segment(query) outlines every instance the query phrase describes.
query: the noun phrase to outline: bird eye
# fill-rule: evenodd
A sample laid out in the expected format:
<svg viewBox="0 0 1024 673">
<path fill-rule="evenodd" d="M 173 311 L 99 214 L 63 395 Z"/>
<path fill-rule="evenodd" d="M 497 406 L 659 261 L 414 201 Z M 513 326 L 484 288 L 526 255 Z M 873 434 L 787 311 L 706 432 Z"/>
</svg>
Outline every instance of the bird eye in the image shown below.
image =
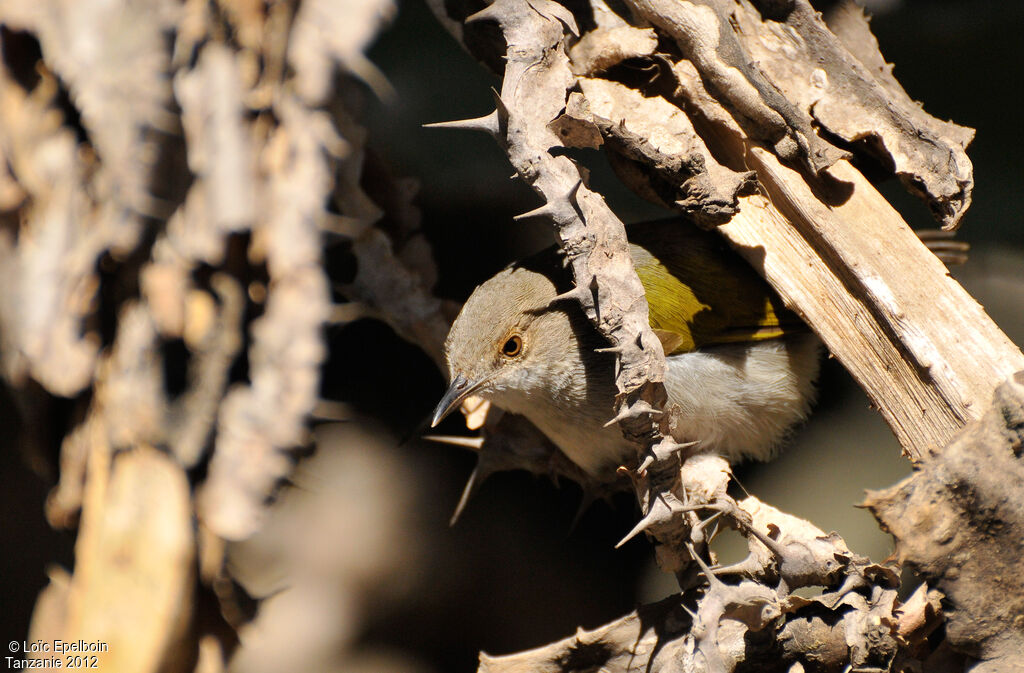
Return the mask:
<svg viewBox="0 0 1024 673">
<path fill-rule="evenodd" d="M 502 354 L 507 357 L 511 358 L 519 355 L 522 349 L 523 344 L 521 336 L 516 335 L 512 335 L 507 340 L 502 347 Z"/>
</svg>

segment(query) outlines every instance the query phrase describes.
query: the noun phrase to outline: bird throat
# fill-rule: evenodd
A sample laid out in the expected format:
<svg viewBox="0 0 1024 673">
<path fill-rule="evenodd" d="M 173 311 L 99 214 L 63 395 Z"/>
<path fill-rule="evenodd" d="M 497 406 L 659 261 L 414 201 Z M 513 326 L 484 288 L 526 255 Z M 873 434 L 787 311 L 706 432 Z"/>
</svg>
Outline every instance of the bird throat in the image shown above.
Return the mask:
<svg viewBox="0 0 1024 673">
<path fill-rule="evenodd" d="M 509 412 L 523 415 L 542 431 L 566 456 L 590 475 L 603 480 L 613 480 L 617 468 L 635 454 L 636 448 L 623 437 L 618 425 L 603 427 L 614 415 L 613 359 L 601 357 L 599 366 L 591 366 L 585 370 L 580 362 L 566 362 L 560 376 L 548 376 L 546 385 L 536 387 L 530 386 L 504 391 L 494 396 L 492 402 Z"/>
</svg>

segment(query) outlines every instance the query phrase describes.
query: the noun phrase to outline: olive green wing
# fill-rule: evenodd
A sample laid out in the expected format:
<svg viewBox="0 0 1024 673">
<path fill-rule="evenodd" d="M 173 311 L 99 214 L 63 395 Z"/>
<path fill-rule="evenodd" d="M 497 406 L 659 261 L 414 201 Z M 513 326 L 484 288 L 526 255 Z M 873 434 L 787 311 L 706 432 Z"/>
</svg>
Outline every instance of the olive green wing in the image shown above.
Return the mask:
<svg viewBox="0 0 1024 673">
<path fill-rule="evenodd" d="M 715 234 L 702 231 L 684 220 L 674 219 L 632 225 L 627 229 L 634 266 L 647 294 L 650 325 L 662 341 L 666 354 L 687 352 L 705 346 L 772 339 L 809 329 L 793 312 L 784 308 L 782 301 L 758 274 Z"/>
</svg>

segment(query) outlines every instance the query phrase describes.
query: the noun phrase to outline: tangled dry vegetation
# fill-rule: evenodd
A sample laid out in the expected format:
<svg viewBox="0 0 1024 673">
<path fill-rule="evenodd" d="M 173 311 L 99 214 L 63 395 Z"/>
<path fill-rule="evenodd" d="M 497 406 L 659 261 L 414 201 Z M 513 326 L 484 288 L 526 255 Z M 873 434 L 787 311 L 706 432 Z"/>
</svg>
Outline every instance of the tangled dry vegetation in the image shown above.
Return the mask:
<svg viewBox="0 0 1024 673">
<path fill-rule="evenodd" d="M 1024 358 L 858 171 L 858 158 L 872 155 L 929 205 L 944 227 L 954 229 L 971 200 L 972 172 L 965 150 L 973 131 L 929 117 L 894 80 L 859 9 L 843 3 L 823 17 L 805 1 L 638 0 L 559 3 L 550 0 L 434 1 L 436 16 L 472 55 L 503 77 L 491 115 L 438 125 L 490 133 L 544 204 L 526 215 L 551 221 L 577 279 L 575 297 L 618 352 L 618 420 L 641 451 L 630 477 L 644 516 L 635 530 L 653 538 L 662 569 L 676 573 L 683 591 L 602 627 L 523 654 L 480 658 L 483 671 L 823 671 L 1014 670 L 1021 643 L 1021 451 L 1024 435 Z M 325 325 L 373 315 L 438 361 L 449 321 L 431 290 L 437 272 L 419 230 L 413 185 L 371 165 L 357 113 L 363 91 L 396 96 L 363 52 L 396 8 L 387 0 L 281 2 L 145 0 L 133 3 L 11 2 L 2 7 L 3 66 L 0 70 L 0 363 L 27 429 L 23 450 L 42 453 L 44 431 L 62 433 L 59 480 L 46 505 L 54 527 L 77 528 L 75 572 L 55 571 L 35 610 L 30 638 L 107 641 L 102 671 L 222 671 L 249 619 L 225 550 L 233 542 L 257 539 L 268 524 L 268 502 L 294 469 L 293 449 L 328 442 L 373 445 L 357 433 L 310 433 L 311 421 L 344 417 L 347 410 L 319 398 Z M 904 483 L 870 497 L 869 506 L 897 539 L 898 561 L 916 568 L 928 583 L 902 603 L 897 568 L 858 556 L 841 539 L 751 497 L 738 502 L 727 495 L 728 466 L 714 458 L 689 459 L 669 438 L 674 417 L 660 384 L 664 359 L 626 250 L 624 227 L 565 149 L 602 146 L 624 183 L 644 197 L 716 229 L 767 278 L 867 391 L 919 470 Z M 486 421 L 475 482 L 496 470 L 518 468 L 575 478 L 600 493 L 522 419 L 493 415 Z M 345 627 L 316 662 L 346 671 L 345 646 L 357 634 L 359 581 L 352 580 L 325 602 L 314 571 L 279 609 L 286 617 L 318 605 Z M 717 567 L 708 545 L 712 524 L 735 526 L 747 539 L 749 556 L 731 567 Z M 388 565 L 402 541 L 382 536 L 370 556 L 348 564 L 355 579 Z M 326 241 L 347 240 L 357 272 L 331 279 L 322 258 Z M 273 640 L 239 666 L 288 666 L 272 654 L 303 634 Z M 74 400 L 74 422 L 54 431 L 59 397 Z M 296 506 L 306 520 L 328 521 L 325 512 Z M 332 512 L 359 509 L 342 498 Z M 386 523 L 355 518 L 367 531 Z M 362 470 L 356 459 L 337 469 Z"/>
</svg>

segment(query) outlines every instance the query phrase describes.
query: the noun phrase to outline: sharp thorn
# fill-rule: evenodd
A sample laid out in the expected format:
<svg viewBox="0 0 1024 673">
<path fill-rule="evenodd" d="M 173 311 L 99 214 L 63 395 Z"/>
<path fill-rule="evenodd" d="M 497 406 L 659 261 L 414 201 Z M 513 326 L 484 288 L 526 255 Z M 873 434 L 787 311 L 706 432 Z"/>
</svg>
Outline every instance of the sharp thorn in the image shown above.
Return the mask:
<svg viewBox="0 0 1024 673">
<path fill-rule="evenodd" d="M 641 473 L 645 471 L 657 461 L 664 460 L 682 450 L 699 444 L 695 441 L 680 443 L 674 441 L 667 437 L 663 437 L 661 441 L 650 448 L 637 468 L 637 472 Z"/>
<path fill-rule="evenodd" d="M 628 409 L 620 413 L 610 420 L 603 425 L 604 428 L 607 428 L 629 417 Z"/>
<path fill-rule="evenodd" d="M 495 102 L 496 108 L 495 112 L 497 113 L 500 122 L 506 122 L 509 116 L 509 111 L 499 92 L 492 86 L 491 90 Z"/>
<path fill-rule="evenodd" d="M 615 346 L 596 348 L 595 347 L 594 352 L 599 353 L 611 353 L 620 354 L 625 351 L 621 345 L 617 345 Z"/>
<path fill-rule="evenodd" d="M 493 20 L 501 24 L 502 14 L 501 8 L 498 1 L 493 3 L 474 13 L 468 16 L 464 19 L 464 23 L 467 24 L 478 21 L 487 20 Z"/>
<path fill-rule="evenodd" d="M 723 584 L 707 564 L 703 560 L 697 552 L 692 542 L 687 542 L 686 545 L 688 551 L 695 562 L 697 563 L 708 582 L 710 586 L 720 585 Z"/>
<path fill-rule="evenodd" d="M 716 522 L 717 519 L 724 515 L 721 510 L 715 512 L 710 516 L 704 519 L 699 520 L 692 528 L 690 534 L 691 541 L 698 541 L 705 545 L 709 543 L 711 538 L 705 534 L 705 528 L 709 525 Z M 715 529 L 717 531 L 717 523 Z"/>
<path fill-rule="evenodd" d="M 538 208 L 514 217 L 517 221 L 533 217 L 547 217 L 561 224 L 579 219 L 582 220 L 579 205 L 576 199 L 580 187 L 583 183 L 582 179 L 578 179 L 571 189 L 564 195 L 551 196 L 545 204 Z"/>
<path fill-rule="evenodd" d="M 615 545 L 616 549 L 620 548 L 626 543 L 641 533 L 648 525 L 646 519 L 642 519 L 632 530 Z"/>
<path fill-rule="evenodd" d="M 741 572 L 746 572 L 748 568 L 748 559 L 752 558 L 749 553 L 744 559 L 738 562 L 726 565 L 721 565 L 715 568 L 714 572 L 716 576 L 727 576 Z"/>
<path fill-rule="evenodd" d="M 519 221 L 535 217 L 554 217 L 556 210 L 550 203 L 546 203 L 538 208 L 512 217 L 514 221 Z"/>
<path fill-rule="evenodd" d="M 636 469 L 637 473 L 644 473 L 652 465 L 653 465 L 656 459 L 653 452 L 647 454 L 643 459 Z"/>
<path fill-rule="evenodd" d="M 548 306 L 551 306 L 559 302 L 570 300 L 575 300 L 582 301 L 586 299 L 588 295 L 587 291 L 582 290 L 578 285 L 571 290 L 555 296 L 549 303 Z"/>
<path fill-rule="evenodd" d="M 616 549 L 635 537 L 655 523 L 655 519 L 657 510 L 657 505 L 651 507 L 647 515 L 643 517 L 631 531 L 615 545 Z"/>
<path fill-rule="evenodd" d="M 448 435 L 423 435 L 422 438 L 426 440 L 438 443 L 466 448 L 476 451 L 480 450 L 485 441 L 483 437 L 454 436 Z"/>
<path fill-rule="evenodd" d="M 496 110 L 485 116 L 476 118 L 424 124 L 424 128 L 440 128 L 455 129 L 477 131 L 483 131 L 495 137 L 500 136 L 501 128 L 498 111 Z"/>
<path fill-rule="evenodd" d="M 667 437 L 663 437 L 661 441 L 652 448 L 652 452 L 660 459 L 665 458 L 684 449 L 695 446 L 700 442 L 694 441 L 679 443 Z"/>
<path fill-rule="evenodd" d="M 479 483 L 485 478 L 480 475 L 480 466 L 479 462 L 474 468 L 470 476 L 467 481 L 456 507 L 449 521 L 449 526 L 453 527 L 457 522 L 465 508 L 469 500 Z"/>
<path fill-rule="evenodd" d="M 663 412 L 653 408 L 650 404 L 642 400 L 638 400 L 631 405 L 624 408 L 612 419 L 603 425 L 609 427 L 626 419 L 637 417 L 643 414 L 649 414 L 656 417 L 662 415 Z"/>
</svg>

